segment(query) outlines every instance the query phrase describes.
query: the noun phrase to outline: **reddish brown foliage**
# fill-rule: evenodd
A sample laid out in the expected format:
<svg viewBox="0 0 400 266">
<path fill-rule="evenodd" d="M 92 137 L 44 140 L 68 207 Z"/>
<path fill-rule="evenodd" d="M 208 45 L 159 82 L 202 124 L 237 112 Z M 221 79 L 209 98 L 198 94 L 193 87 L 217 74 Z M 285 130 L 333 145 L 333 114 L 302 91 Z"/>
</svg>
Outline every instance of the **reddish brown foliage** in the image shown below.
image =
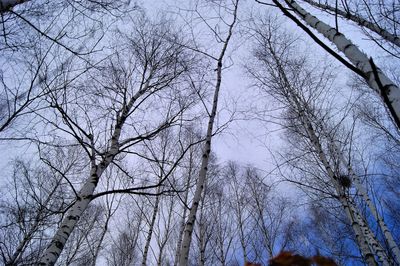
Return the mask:
<svg viewBox="0 0 400 266">
<path fill-rule="evenodd" d="M 261 266 L 261 264 L 260 263 L 246 262 L 245 261 L 245 266 Z"/>
<path fill-rule="evenodd" d="M 281 252 L 279 255 L 273 258 L 269 261 L 269 265 L 272 266 L 309 266 L 313 265 L 322 266 L 337 266 L 337 265 L 332 259 L 321 256 L 318 255 L 311 258 L 307 258 L 291 252 Z"/>
</svg>

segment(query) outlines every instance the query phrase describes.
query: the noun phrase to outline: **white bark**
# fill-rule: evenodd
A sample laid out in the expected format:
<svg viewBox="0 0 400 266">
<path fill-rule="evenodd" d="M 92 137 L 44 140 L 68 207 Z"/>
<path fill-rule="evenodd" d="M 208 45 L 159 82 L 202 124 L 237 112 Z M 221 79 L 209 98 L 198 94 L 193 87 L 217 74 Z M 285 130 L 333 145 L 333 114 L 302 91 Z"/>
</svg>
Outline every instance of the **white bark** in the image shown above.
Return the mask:
<svg viewBox="0 0 400 266">
<path fill-rule="evenodd" d="M 338 181 L 336 176 L 329 163 L 323 150 L 318 138 L 315 133 L 312 125 L 302 111 L 300 115 L 307 132 L 309 138 L 317 153 L 319 158 L 324 166 L 338 195 L 338 198 L 342 205 L 353 229 L 358 244 L 367 264 L 371 266 L 377 265 L 373 254 L 376 254 L 381 264 L 385 266 L 390 266 L 389 260 L 368 225 L 360 214 L 354 202 L 350 200 L 348 196 L 346 196 L 343 188 Z M 298 110 L 302 110 L 298 101 L 295 98 L 293 101 Z M 370 252 L 372 248 L 373 253 Z"/>
<path fill-rule="evenodd" d="M 360 224 L 360 219 L 355 219 L 359 217 L 354 217 L 354 213 L 347 198 L 344 193 L 343 189 L 335 178 L 335 174 L 332 169 L 327 158 L 326 157 L 318 138 L 315 133 L 311 123 L 308 120 L 303 113 L 299 115 L 303 122 L 305 127 L 309 138 L 317 153 L 319 158 L 324 166 L 338 195 L 338 198 L 342 205 L 345 211 L 346 215 L 355 234 L 356 240 L 361 252 L 365 259 L 366 263 L 370 266 L 375 266 L 379 265 L 376 262 L 373 254 L 363 232 L 362 224 Z M 295 101 L 299 108 L 301 108 L 297 102 Z"/>
<path fill-rule="evenodd" d="M 353 64 L 353 65 L 363 73 L 365 79 L 371 88 L 381 95 L 384 101 L 388 106 L 397 124 L 400 122 L 400 88 L 396 85 L 378 68 L 376 69 L 378 77 L 378 79 L 376 78 L 374 68 L 371 64 L 368 56 L 364 53 L 355 45 L 341 33 L 334 28 L 323 22 L 305 10 L 297 3 L 293 0 L 284 0 L 308 25 L 315 29 L 335 44 L 338 49 L 345 54 L 345 55 Z M 381 86 L 378 85 L 380 80 Z"/>
<path fill-rule="evenodd" d="M 199 245 L 198 243 L 199 251 L 199 255 L 200 253 L 198 260 L 199 266 L 204 266 L 206 262 L 206 246 L 208 241 L 206 240 L 207 236 L 206 237 L 207 231 L 207 218 L 203 218 L 206 216 L 204 208 L 207 191 L 207 184 L 206 182 L 204 189 L 203 195 L 201 201 L 202 202 L 200 211 L 200 215 L 198 225 L 199 236 L 198 237 Z"/>
<path fill-rule="evenodd" d="M 196 219 L 196 215 L 199 204 L 203 190 L 205 184 L 208 167 L 209 156 L 211 151 L 211 143 L 214 121 L 216 113 L 218 101 L 219 92 L 221 80 L 222 64 L 218 63 L 218 78 L 216 88 L 214 94 L 213 106 L 211 114 L 209 119 L 205 145 L 202 160 L 201 166 L 194 196 L 192 200 L 192 204 L 187 221 L 185 227 L 180 254 L 179 265 L 184 266 L 188 265 L 188 261 L 189 253 L 192 237 L 193 230 Z"/>
<path fill-rule="evenodd" d="M 357 206 L 346 193 L 345 189 L 341 185 L 322 147 L 320 140 L 317 135 L 307 112 L 310 109 L 308 105 L 300 96 L 296 94 L 296 88 L 292 88 L 290 80 L 286 77 L 285 72 L 278 55 L 276 55 L 272 47 L 273 43 L 269 43 L 269 49 L 276 64 L 274 66 L 279 73 L 278 81 L 276 81 L 279 85 L 279 89 L 288 105 L 292 107 L 296 112 L 305 131 L 306 137 L 311 143 L 312 147 L 328 176 L 334 188 L 335 193 L 343 208 L 353 230 L 356 238 L 357 243 L 364 258 L 368 265 L 378 265 L 374 256 L 377 256 L 382 265 L 389 265 L 389 260 L 372 232 L 358 210 Z M 311 117 L 313 116 L 311 112 Z"/>
<path fill-rule="evenodd" d="M 157 195 L 155 201 L 153 210 L 152 215 L 149 226 L 149 230 L 147 236 L 143 254 L 141 265 L 144 266 L 148 265 L 147 264 L 147 260 L 148 250 L 149 250 L 153 232 L 158 212 L 160 200 L 161 195 L 160 197 L 159 193 L 161 192 L 161 187 L 160 185 L 157 189 Z"/>
<path fill-rule="evenodd" d="M 189 214 L 188 219 L 185 226 L 184 235 L 181 248 L 181 252 L 179 262 L 179 266 L 187 266 L 188 264 L 189 253 L 191 244 L 193 230 L 196 219 L 196 215 L 199 204 L 206 180 L 209 158 L 211 150 L 211 143 L 213 131 L 214 122 L 217 110 L 218 105 L 219 91 L 221 86 L 222 76 L 222 62 L 230 40 L 237 17 L 237 9 L 239 0 L 236 0 L 234 9 L 233 18 L 233 22 L 229 26 L 229 31 L 217 62 L 217 80 L 215 88 L 212 106 L 212 110 L 209 117 L 206 139 L 203 152 L 201 166 L 195 192 L 192 201 L 192 205 Z"/>
<path fill-rule="evenodd" d="M 179 262 L 181 245 L 185 227 L 185 222 L 186 218 L 187 208 L 186 206 L 188 202 L 189 191 L 190 187 L 190 182 L 192 178 L 193 157 L 193 152 L 191 149 L 189 156 L 189 163 L 188 176 L 185 187 L 184 201 L 182 202 L 184 203 L 182 217 L 180 222 L 180 226 L 177 244 L 176 248 L 177 248 L 175 255 L 174 266 L 177 266 L 178 262 Z"/>
<path fill-rule="evenodd" d="M 343 164 L 347 166 L 349 174 L 355 187 L 358 191 L 367 205 L 378 224 L 386 240 L 390 250 L 393 254 L 395 258 L 396 263 L 400 266 L 400 250 L 394 239 L 383 218 L 377 210 L 375 205 L 370 198 L 367 191 L 363 185 L 361 180 L 359 176 L 352 169 L 351 164 L 347 163 L 342 153 L 338 151 L 336 144 L 335 149 L 337 155 L 340 159 Z"/>
<path fill-rule="evenodd" d="M 75 202 L 70 209 L 67 215 L 63 220 L 59 228 L 53 238 L 49 246 L 44 253 L 41 259 L 40 265 L 53 265 L 55 264 L 63 249 L 67 240 L 74 229 L 78 221 L 88 206 L 96 188 L 100 178 L 119 151 L 120 146 L 119 141 L 121 134 L 122 128 L 134 103 L 146 90 L 148 86 L 148 81 L 142 90 L 140 90 L 132 97 L 127 105 L 123 109 L 121 116 L 117 118 L 117 120 L 111 140 L 111 145 L 103 160 L 99 164 L 95 165 L 95 158 L 91 158 L 92 164 L 90 175 L 86 182 L 78 193 L 77 198 Z"/>
<path fill-rule="evenodd" d="M 331 6 L 327 4 L 323 4 L 312 0 L 303 0 L 311 5 L 319 8 L 323 10 L 328 10 L 334 12 L 344 18 L 352 21 L 363 27 L 364 27 L 374 32 L 380 36 L 387 41 L 388 41 L 397 46 L 400 47 L 400 39 L 399 37 L 380 27 L 375 23 L 373 23 L 356 14 L 352 14 L 351 12 L 347 12 L 335 7 Z"/>
<path fill-rule="evenodd" d="M 91 176 L 86 182 L 78 194 L 79 198 L 77 200 L 73 205 L 67 215 L 62 222 L 60 226 L 52 240 L 49 246 L 46 250 L 41 260 L 41 265 L 54 265 L 62 251 L 68 238 L 72 232 L 83 213 L 86 209 L 90 201 L 98 182 L 98 178 L 102 173 L 105 169 L 99 169 L 99 171 L 94 167 L 91 172 Z"/>
</svg>

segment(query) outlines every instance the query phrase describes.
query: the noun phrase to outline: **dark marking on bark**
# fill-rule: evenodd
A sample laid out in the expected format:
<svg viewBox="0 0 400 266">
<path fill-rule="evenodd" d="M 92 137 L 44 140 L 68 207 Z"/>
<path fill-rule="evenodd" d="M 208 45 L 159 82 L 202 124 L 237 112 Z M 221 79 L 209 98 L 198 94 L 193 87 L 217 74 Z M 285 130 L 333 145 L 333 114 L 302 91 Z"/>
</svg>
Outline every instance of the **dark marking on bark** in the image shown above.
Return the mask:
<svg viewBox="0 0 400 266">
<path fill-rule="evenodd" d="M 80 218 L 77 216 L 69 215 L 67 218 L 67 219 L 72 220 L 77 220 Z"/>
<path fill-rule="evenodd" d="M 378 69 L 375 64 L 372 58 L 371 56 L 369 61 L 376 81 L 381 93 L 381 95 L 387 107 L 392 115 L 394 121 L 398 128 L 400 129 L 400 119 L 397 115 L 397 114 L 392 105 L 391 101 L 389 100 L 388 93 L 390 93 L 390 89 L 387 87 L 390 87 L 390 85 L 384 86 L 383 85 L 379 77 L 379 74 Z"/>
</svg>

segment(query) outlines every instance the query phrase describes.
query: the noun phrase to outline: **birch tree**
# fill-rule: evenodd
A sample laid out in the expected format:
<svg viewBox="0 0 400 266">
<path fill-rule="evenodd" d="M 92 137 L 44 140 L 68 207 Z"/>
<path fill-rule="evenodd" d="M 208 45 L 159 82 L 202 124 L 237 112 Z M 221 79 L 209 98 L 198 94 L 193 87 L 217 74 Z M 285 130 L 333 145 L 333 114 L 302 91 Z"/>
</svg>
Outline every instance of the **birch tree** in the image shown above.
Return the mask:
<svg viewBox="0 0 400 266">
<path fill-rule="evenodd" d="M 400 88 L 391 79 L 376 66 L 373 60 L 364 53 L 343 34 L 333 27 L 323 22 L 304 9 L 295 0 L 285 0 L 286 5 L 295 12 L 298 17 L 305 22 L 308 26 L 303 25 L 299 19 L 295 16 L 277 0 L 273 0 L 273 2 L 282 12 L 299 26 L 317 42 L 321 46 L 347 67 L 363 78 L 373 90 L 381 96 L 383 101 L 386 105 L 392 116 L 397 126 L 400 127 Z M 322 42 L 308 29 L 309 26 L 317 31 L 333 43 L 340 52 L 342 52 L 351 63 L 348 62 L 338 54 Z"/>
<path fill-rule="evenodd" d="M 238 0 L 232 2 L 232 6 L 227 9 L 231 16 L 231 21 L 227 26 L 227 31 L 224 38 L 218 31 L 213 31 L 216 37 L 222 46 L 219 55 L 216 57 L 209 55 L 216 63 L 216 78 L 215 89 L 212 104 L 211 112 L 209 112 L 209 118 L 206 135 L 199 175 L 189 214 L 186 222 L 185 227 L 180 254 L 179 265 L 182 266 L 188 265 L 188 261 L 193 229 L 196 219 L 196 215 L 199 204 L 206 179 L 208 163 L 211 150 L 211 142 L 213 134 L 214 122 L 216 116 L 218 105 L 219 93 L 221 86 L 222 78 L 223 62 L 225 54 L 226 54 L 229 42 L 232 36 L 234 27 L 237 20 Z"/>
<path fill-rule="evenodd" d="M 226 175 L 226 179 L 229 180 L 229 195 L 230 201 L 229 205 L 233 210 L 233 214 L 235 218 L 235 223 L 237 227 L 237 232 L 240 243 L 243 255 L 243 261 L 245 262 L 252 261 L 256 261 L 253 259 L 249 259 L 249 256 L 251 256 L 250 244 L 250 240 L 252 236 L 252 232 L 250 208 L 251 204 L 250 196 L 248 192 L 248 188 L 246 186 L 246 179 L 242 175 L 239 165 L 233 162 L 228 162 L 225 168 L 224 175 Z"/>
<path fill-rule="evenodd" d="M 155 23 L 141 16 L 137 21 L 135 30 L 129 38 L 121 40 L 125 46 L 120 48 L 97 73 L 89 73 L 88 80 L 78 85 L 85 89 L 68 92 L 64 90 L 51 94 L 48 100 L 50 104 L 54 109 L 54 115 L 62 119 L 62 123 L 55 123 L 51 120 L 46 121 L 57 130 L 68 134 L 79 144 L 86 153 L 88 162 L 87 171 L 88 176 L 80 188 L 76 190 L 76 198 L 43 256 L 41 263 L 45 265 L 53 265 L 59 256 L 71 232 L 91 201 L 95 198 L 112 193 L 135 193 L 139 190 L 156 188 L 162 184 L 158 181 L 146 186 L 138 186 L 94 194 L 95 190 L 100 179 L 111 164 L 122 167 L 121 161 L 125 155 L 136 154 L 134 147 L 145 140 L 153 139 L 162 131 L 175 124 L 194 103 L 190 90 L 188 94 L 182 93 L 177 85 L 184 86 L 183 76 L 194 68 L 196 60 L 183 46 L 178 44 L 180 38 L 167 22 Z M 159 105 L 154 105 L 154 101 L 158 101 Z M 69 94 L 66 99 L 64 93 Z M 126 170 L 121 171 L 128 174 Z"/>
<path fill-rule="evenodd" d="M 190 148 L 185 159 L 187 159 L 182 161 L 181 174 L 184 178 L 183 184 L 181 186 L 184 190 L 181 202 L 182 204 L 179 220 L 179 226 L 176 244 L 175 256 L 174 262 L 174 266 L 178 264 L 180 256 L 181 247 L 185 226 L 185 222 L 187 218 L 188 207 L 189 199 L 189 195 L 193 181 L 193 176 L 196 176 L 198 173 L 198 163 L 195 159 L 200 157 L 199 155 L 201 151 L 199 151 L 199 145 L 190 147 Z M 196 142 L 200 137 L 195 131 L 195 128 L 191 127 L 185 132 L 184 140 L 186 140 L 190 143 Z"/>
<path fill-rule="evenodd" d="M 369 265 L 377 265 L 373 255 L 376 255 L 381 263 L 388 266 L 392 261 L 385 252 L 352 198 L 348 195 L 350 185 L 345 185 L 343 177 L 340 173 L 341 169 L 340 165 L 342 160 L 334 146 L 335 142 L 328 138 L 326 144 L 321 138 L 333 135 L 327 135 L 328 129 L 325 120 L 318 120 L 318 115 L 322 115 L 314 102 L 322 92 L 321 90 L 326 90 L 329 81 L 322 78 L 318 79 L 312 76 L 310 72 L 301 73 L 304 69 L 305 59 L 291 59 L 289 56 L 290 45 L 281 42 L 274 38 L 272 27 L 270 25 L 270 30 L 267 35 L 259 34 L 260 48 L 256 51 L 256 55 L 260 62 L 265 65 L 270 77 L 255 75 L 263 86 L 268 85 L 276 97 L 281 100 L 286 99 L 282 102 L 287 105 L 288 111 L 287 118 L 290 123 L 289 127 L 291 131 L 306 138 L 309 143 L 311 150 L 319 160 L 328 177 L 330 178 L 329 185 L 334 190 L 330 193 L 336 197 L 342 205 L 356 236 L 358 244 L 366 260 Z M 351 182 L 357 183 L 356 187 L 358 190 L 362 187 L 358 179 L 352 176 Z M 274 81 L 276 85 L 270 86 Z M 286 43 L 291 43 L 287 38 Z M 364 200 L 366 200 L 367 195 L 364 195 Z M 329 117 L 329 114 L 322 116 Z M 296 117 L 296 120 L 289 117 Z"/>
<path fill-rule="evenodd" d="M 337 4 L 323 3 L 312 0 L 303 0 L 307 3 L 327 13 L 333 14 L 335 15 L 351 21 L 363 28 L 365 28 L 373 32 L 386 41 L 400 48 L 400 39 L 397 33 L 397 24 L 400 22 L 395 20 L 398 10 L 396 10 L 394 1 L 392 4 L 383 2 L 377 3 L 378 7 L 377 9 L 373 3 L 369 3 L 365 1 L 358 3 L 352 3 L 345 1 Z M 377 39 L 371 36 L 373 40 Z M 377 13 L 376 9 L 380 10 Z"/>
</svg>

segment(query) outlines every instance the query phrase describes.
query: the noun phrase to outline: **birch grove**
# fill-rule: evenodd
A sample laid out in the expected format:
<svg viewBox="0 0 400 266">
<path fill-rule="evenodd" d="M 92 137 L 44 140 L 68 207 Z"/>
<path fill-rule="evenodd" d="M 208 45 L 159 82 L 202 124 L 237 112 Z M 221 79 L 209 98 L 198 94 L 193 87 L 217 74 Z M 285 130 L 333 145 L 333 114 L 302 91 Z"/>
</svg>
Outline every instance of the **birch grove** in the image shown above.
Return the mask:
<svg viewBox="0 0 400 266">
<path fill-rule="evenodd" d="M 337 1 L 291 0 L 221 1 L 191 0 L 134 2 L 130 1 L 32 1 L 0 1 L 0 194 L 0 265 L 96 265 L 133 266 L 140 265 L 209 266 L 272 265 L 287 255 L 311 264 L 321 258 L 333 265 L 400 265 L 400 170 L 400 133 L 399 129 L 400 97 L 398 72 L 399 46 L 398 28 L 400 24 L 398 1 Z"/>
<path fill-rule="evenodd" d="M 341 203 L 349 222 L 352 227 L 360 249 L 368 265 L 378 265 L 373 256 L 378 256 L 379 262 L 383 265 L 389 265 L 394 263 L 384 251 L 376 236 L 368 225 L 355 203 L 346 193 L 347 185 L 345 185 L 340 177 L 340 164 L 345 162 L 344 156 L 337 147 L 334 140 L 328 139 L 328 151 L 324 150 L 321 138 L 329 133 L 323 120 L 316 120 L 319 113 L 316 105 L 311 105 L 314 98 L 313 94 L 318 95 L 318 90 L 323 90 L 328 81 L 312 77 L 310 72 L 304 75 L 289 71 L 305 72 L 305 60 L 287 57 L 291 50 L 290 43 L 294 43 L 288 38 L 277 41 L 276 35 L 284 37 L 284 33 L 279 33 L 276 27 L 271 27 L 269 31 L 258 30 L 259 47 L 254 54 L 267 71 L 270 76 L 252 73 L 262 86 L 269 87 L 271 91 L 279 101 L 290 106 L 290 116 L 295 115 L 299 119 L 295 121 L 288 120 L 290 124 L 288 128 L 301 135 L 305 133 L 304 137 L 308 139 L 311 149 L 322 165 L 329 178 L 337 198 Z M 365 188 L 360 184 L 360 179 L 356 177 L 350 167 L 348 177 L 361 194 L 367 205 L 385 234 L 388 242 L 393 244 L 390 248 L 396 260 L 396 251 L 397 245 L 391 241 L 392 237 L 378 215 L 375 207 L 369 198 Z M 336 161 L 330 162 L 328 155 L 332 149 L 332 157 Z M 296 84 L 303 84 L 302 87 L 296 87 Z M 307 81 L 310 77 L 315 80 Z"/>
</svg>

